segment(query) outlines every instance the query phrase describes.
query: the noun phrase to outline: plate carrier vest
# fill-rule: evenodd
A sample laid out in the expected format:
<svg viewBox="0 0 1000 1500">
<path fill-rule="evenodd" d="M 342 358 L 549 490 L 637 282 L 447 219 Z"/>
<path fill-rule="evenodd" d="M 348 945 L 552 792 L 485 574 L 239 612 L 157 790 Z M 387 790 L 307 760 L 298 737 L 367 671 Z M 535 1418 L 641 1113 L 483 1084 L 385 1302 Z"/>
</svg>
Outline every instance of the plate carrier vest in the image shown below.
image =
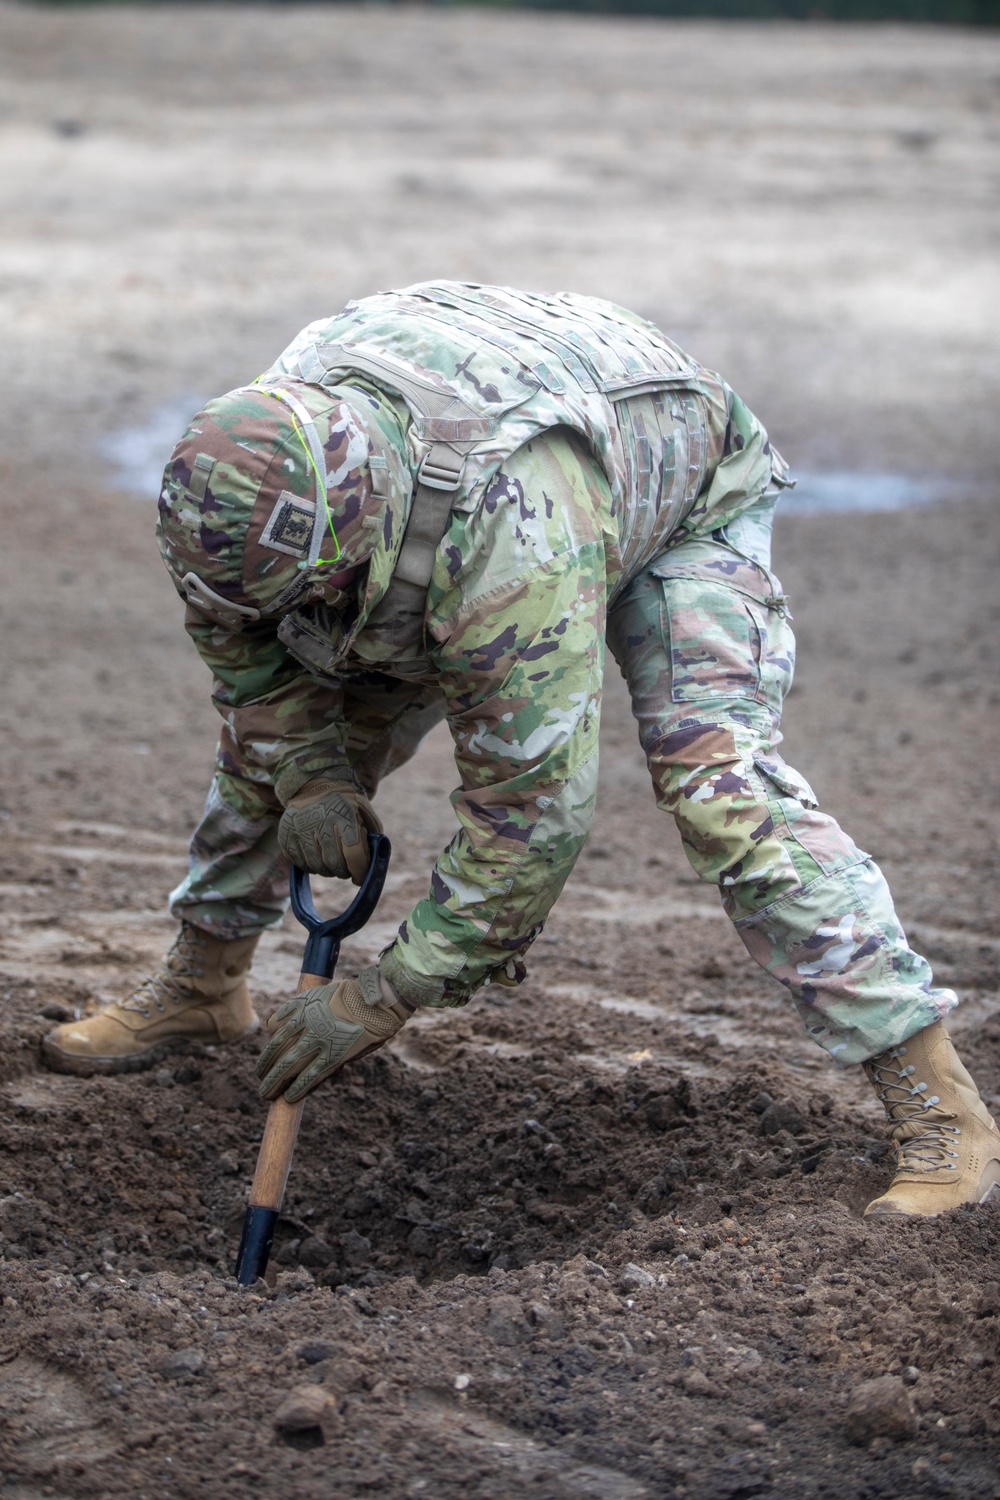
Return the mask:
<svg viewBox="0 0 1000 1500">
<path fill-rule="evenodd" d="M 694 504 L 706 478 L 706 395 L 726 405 L 721 380 L 700 367 L 650 323 L 606 301 L 572 294 L 542 295 L 468 283 L 424 283 L 350 303 L 338 316 L 309 325 L 280 356 L 264 381 L 286 375 L 331 390 L 356 375 L 404 401 L 411 416 L 405 456 L 412 482 L 408 520 L 389 588 L 364 622 L 386 646 L 386 669 L 406 676 L 426 669 L 423 622 L 434 563 L 453 511 L 474 508 L 489 480 L 518 448 L 548 429 L 565 425 L 583 437 L 608 477 L 624 565 L 616 593 L 663 547 Z M 278 632 L 289 650 L 313 670 L 331 671 L 330 643 L 317 640 L 316 622 L 303 611 L 286 616 Z M 371 472 L 373 493 L 385 495 L 387 457 L 376 450 Z"/>
</svg>

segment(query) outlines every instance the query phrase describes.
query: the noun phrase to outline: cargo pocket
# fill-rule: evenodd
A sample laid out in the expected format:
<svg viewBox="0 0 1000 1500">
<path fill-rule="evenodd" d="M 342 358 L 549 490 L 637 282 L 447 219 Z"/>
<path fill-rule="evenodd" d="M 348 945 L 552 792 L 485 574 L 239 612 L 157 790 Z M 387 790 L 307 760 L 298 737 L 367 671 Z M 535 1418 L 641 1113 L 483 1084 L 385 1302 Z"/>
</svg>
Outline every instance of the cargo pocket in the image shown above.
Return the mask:
<svg viewBox="0 0 1000 1500">
<path fill-rule="evenodd" d="M 720 582 L 700 577 L 677 576 L 662 578 L 661 620 L 670 663 L 672 701 L 676 703 L 732 698 L 758 700 L 761 695 L 761 661 L 765 653 L 766 629 L 763 613 L 749 598 Z"/>
<path fill-rule="evenodd" d="M 820 872 L 830 875 L 867 860 L 871 857 L 856 845 L 833 818 L 819 810 L 816 794 L 804 777 L 779 757 L 754 751 L 752 780 L 756 779 L 771 811 L 777 835 L 786 845 L 799 847 Z M 815 874 L 797 858 L 795 848 L 790 846 L 789 851 L 803 878 L 807 880 Z"/>
<path fill-rule="evenodd" d="M 758 750 L 753 755 L 754 764 L 759 772 L 778 792 L 781 796 L 798 801 L 807 809 L 818 809 L 818 799 L 810 784 L 800 773 L 779 757 L 770 756 Z"/>
</svg>

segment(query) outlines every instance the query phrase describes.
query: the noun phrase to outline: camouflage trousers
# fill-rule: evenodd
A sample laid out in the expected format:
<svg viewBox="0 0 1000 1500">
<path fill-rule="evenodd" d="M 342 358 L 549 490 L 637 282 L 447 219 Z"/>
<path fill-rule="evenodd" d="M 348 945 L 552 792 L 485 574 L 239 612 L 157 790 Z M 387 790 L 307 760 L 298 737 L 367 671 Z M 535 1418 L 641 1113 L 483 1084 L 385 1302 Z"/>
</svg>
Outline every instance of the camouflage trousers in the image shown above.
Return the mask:
<svg viewBox="0 0 1000 1500">
<path fill-rule="evenodd" d="M 771 521 L 777 496 L 768 493 L 739 519 L 707 539 L 682 542 L 646 568 L 610 614 L 608 639 L 628 684 L 658 806 L 674 816 L 688 857 L 699 877 L 720 887 L 723 904 L 750 956 L 788 990 L 811 1037 L 841 1064 L 861 1063 L 944 1016 L 958 1003 L 953 991 L 933 988 L 929 963 L 908 946 L 886 880 L 877 866 L 818 804 L 810 785 L 779 755 L 781 705 L 792 680 L 795 644 L 786 600 L 770 568 Z"/>
<path fill-rule="evenodd" d="M 781 703 L 793 677 L 794 642 L 786 603 L 770 570 L 770 534 L 775 495 L 769 493 L 730 526 L 706 539 L 683 540 L 646 566 L 612 605 L 608 617 L 608 643 L 627 680 L 658 806 L 675 817 L 690 863 L 701 878 L 719 887 L 725 907 L 750 955 L 789 992 L 810 1035 L 842 1064 L 860 1063 L 945 1015 L 957 1002 L 952 991 L 933 988 L 929 964 L 908 946 L 883 875 L 873 861 L 821 810 L 808 783 L 779 755 Z M 276 843 L 277 800 L 272 817 L 255 820 L 241 814 L 239 788 L 218 777 L 192 840 L 189 875 L 170 900 L 174 913 L 222 937 L 247 936 L 277 922 L 286 908 L 288 869 Z M 344 676 L 349 757 L 370 793 L 384 776 L 409 759 L 428 730 L 445 715 L 444 699 L 435 684 L 407 682 L 376 673 L 354 672 Z"/>
<path fill-rule="evenodd" d="M 275 795 L 259 782 L 243 783 L 239 776 L 218 774 L 212 780 L 202 817 L 190 841 L 188 877 L 171 894 L 170 907 L 172 914 L 226 940 L 252 936 L 279 922 L 288 907 L 289 863 L 278 847 L 277 826 L 283 808 Z M 369 796 L 374 795 L 382 778 L 410 759 L 429 730 L 446 716 L 444 698 L 435 684 L 405 682 L 378 672 L 343 673 L 345 717 L 348 723 L 347 756 Z M 247 805 L 256 808 L 273 799 L 273 816 L 261 818 L 246 817 Z"/>
</svg>

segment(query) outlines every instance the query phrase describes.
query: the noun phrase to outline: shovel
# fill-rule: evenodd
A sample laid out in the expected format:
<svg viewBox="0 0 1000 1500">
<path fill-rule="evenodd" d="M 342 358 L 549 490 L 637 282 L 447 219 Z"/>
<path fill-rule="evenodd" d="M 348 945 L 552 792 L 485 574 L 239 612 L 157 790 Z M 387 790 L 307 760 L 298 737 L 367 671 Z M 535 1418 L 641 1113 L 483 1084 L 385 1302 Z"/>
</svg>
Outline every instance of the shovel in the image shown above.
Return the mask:
<svg viewBox="0 0 1000 1500">
<path fill-rule="evenodd" d="M 240 1286 L 251 1286 L 266 1270 L 301 1121 L 305 1100 L 290 1105 L 282 1094 L 270 1104 L 245 1217 L 235 1273 Z M 354 900 L 342 915 L 325 921 L 317 914 L 311 893 L 308 873 L 297 867 L 291 868 L 290 893 L 293 913 L 309 932 L 297 992 L 328 983 L 334 973 L 342 941 L 365 926 L 380 899 L 388 868 L 391 845 L 386 835 L 370 833 L 369 838 L 370 864 Z"/>
</svg>

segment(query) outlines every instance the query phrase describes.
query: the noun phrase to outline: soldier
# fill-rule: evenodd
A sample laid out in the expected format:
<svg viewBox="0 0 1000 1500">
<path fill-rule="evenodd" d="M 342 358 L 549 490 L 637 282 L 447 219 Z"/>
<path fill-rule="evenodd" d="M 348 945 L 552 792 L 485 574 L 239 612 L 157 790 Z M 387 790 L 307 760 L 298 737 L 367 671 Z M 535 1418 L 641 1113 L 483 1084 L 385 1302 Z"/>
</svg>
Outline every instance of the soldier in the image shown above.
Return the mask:
<svg viewBox="0 0 1000 1500">
<path fill-rule="evenodd" d="M 788 602 L 770 568 L 770 522 L 789 472 L 754 416 L 720 377 L 698 365 L 650 324 L 608 302 L 436 282 L 367 298 L 304 330 L 260 380 L 209 403 L 180 440 L 165 473 L 158 528 L 163 559 L 187 607 L 186 628 L 215 677 L 214 700 L 224 720 L 215 777 L 191 844 L 189 874 L 170 899 L 181 930 L 162 967 L 119 1004 L 57 1028 L 42 1043 L 50 1067 L 86 1075 L 146 1068 L 179 1041 L 235 1042 L 258 1028 L 246 981 L 258 936 L 284 913 L 290 860 L 317 874 L 362 879 L 379 780 L 407 761 L 432 725 L 448 720 L 461 784 L 452 799 L 461 826 L 433 867 L 430 885 L 375 966 L 294 997 L 276 1010 L 258 1067 L 263 1097 L 299 1099 L 353 1058 L 385 1043 L 420 1006 L 459 1007 L 485 982 L 518 983 L 525 955 L 586 841 L 593 811 L 605 645 L 626 676 L 659 807 L 674 815 L 694 870 L 716 886 L 747 951 L 788 990 L 811 1036 L 841 1064 L 862 1064 L 884 1106 L 898 1164 L 891 1187 L 866 1210 L 870 1215 L 929 1215 L 986 1198 L 1000 1183 L 1000 1136 L 942 1025 L 957 996 L 933 985 L 929 964 L 908 946 L 881 871 L 818 805 L 810 786 L 778 754 L 780 712 L 794 664 Z"/>
</svg>

